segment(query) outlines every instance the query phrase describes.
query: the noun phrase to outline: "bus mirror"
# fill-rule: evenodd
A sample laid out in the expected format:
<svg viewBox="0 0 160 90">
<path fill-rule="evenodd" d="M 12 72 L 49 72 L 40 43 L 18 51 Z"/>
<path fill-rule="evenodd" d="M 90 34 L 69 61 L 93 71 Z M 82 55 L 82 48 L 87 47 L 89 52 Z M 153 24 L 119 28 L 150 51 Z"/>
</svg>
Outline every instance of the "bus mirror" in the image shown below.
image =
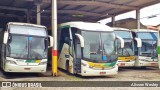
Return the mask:
<svg viewBox="0 0 160 90">
<path fill-rule="evenodd" d="M 74 34 L 79 38 L 81 47 L 84 47 L 84 38 L 79 34 Z"/>
<path fill-rule="evenodd" d="M 135 39 L 137 43 L 137 47 L 142 47 L 142 42 L 140 38 L 135 38 Z"/>
<path fill-rule="evenodd" d="M 118 36 L 115 37 L 120 40 L 121 46 L 119 47 L 124 48 L 124 42 L 123 38 L 122 38 Z"/>
<path fill-rule="evenodd" d="M 9 33 L 5 31 L 3 41 L 4 44 L 7 44 Z"/>
<path fill-rule="evenodd" d="M 48 48 L 53 47 L 53 37 L 52 36 L 48 36 L 50 40 L 49 39 L 50 42 Z"/>
</svg>

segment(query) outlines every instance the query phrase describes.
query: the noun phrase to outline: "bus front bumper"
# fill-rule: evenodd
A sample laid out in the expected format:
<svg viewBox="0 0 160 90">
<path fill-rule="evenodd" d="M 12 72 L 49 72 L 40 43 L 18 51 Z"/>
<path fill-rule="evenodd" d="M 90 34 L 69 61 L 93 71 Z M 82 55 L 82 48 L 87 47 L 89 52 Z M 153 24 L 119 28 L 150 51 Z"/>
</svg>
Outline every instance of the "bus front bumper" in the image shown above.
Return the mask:
<svg viewBox="0 0 160 90">
<path fill-rule="evenodd" d="M 24 66 L 20 65 L 22 66 L 14 64 L 6 63 L 5 66 L 4 71 L 7 72 L 30 72 L 37 73 L 42 72 L 46 72 L 46 69 L 47 65 L 43 65 L 31 66 Z"/>
<path fill-rule="evenodd" d="M 143 66 L 141 67 L 146 66 L 147 66 L 151 67 L 149 66 L 154 67 L 158 67 L 158 62 L 151 61 L 153 62 L 141 61 L 141 60 L 134 65 L 138 67 L 139 65 L 140 67 Z"/>
<path fill-rule="evenodd" d="M 118 61 L 118 66 L 121 67 L 133 67 L 135 63 L 134 59 L 133 61 L 126 62 L 124 61 Z"/>
<path fill-rule="evenodd" d="M 118 73 L 118 65 L 117 66 L 116 64 L 114 68 L 105 70 L 106 69 L 102 70 L 98 70 L 87 67 L 83 66 L 81 66 L 81 74 L 79 75 L 84 76 L 102 76 L 115 75 Z"/>
</svg>

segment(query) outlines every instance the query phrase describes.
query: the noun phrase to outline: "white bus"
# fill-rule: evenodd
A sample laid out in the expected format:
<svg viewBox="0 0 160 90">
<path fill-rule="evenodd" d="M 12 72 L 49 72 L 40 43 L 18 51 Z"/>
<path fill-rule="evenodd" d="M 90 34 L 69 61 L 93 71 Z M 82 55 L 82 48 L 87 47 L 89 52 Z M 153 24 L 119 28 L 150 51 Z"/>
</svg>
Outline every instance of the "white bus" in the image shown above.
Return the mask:
<svg viewBox="0 0 160 90">
<path fill-rule="evenodd" d="M 147 29 L 135 29 L 133 30 L 132 31 L 132 35 L 135 37 L 137 37 L 141 39 L 142 46 L 140 48 L 136 48 L 135 46 L 135 53 L 137 57 L 135 64 L 135 66 L 140 67 L 153 66 L 157 67 L 158 65 L 158 61 L 157 57 L 158 59 L 157 48 L 157 38 L 158 32 L 156 31 L 151 30 Z M 135 44 L 137 44 L 136 42 Z"/>
<path fill-rule="evenodd" d="M 58 62 L 58 67 L 62 69 L 66 70 L 70 73 L 74 74 L 78 74 L 82 76 L 101 76 L 112 75 L 117 74 L 118 69 L 117 60 L 116 41 L 116 36 L 112 28 L 109 27 L 105 25 L 97 23 L 77 22 L 67 22 L 69 23 L 64 23 L 60 25 L 59 36 L 59 50 L 60 54 Z M 121 40 L 122 44 L 121 46 L 123 47 L 124 45 L 122 38 L 118 37 L 117 38 Z"/>
<path fill-rule="evenodd" d="M 38 25 L 25 23 L 9 22 L 7 25 L 6 30 L 1 30 L 0 33 L 0 52 L 1 50 L 0 57 L 1 55 L 0 64 L 1 68 L 5 71 L 3 72 L 34 72 L 38 73 L 39 72 L 46 72 L 47 62 L 47 55 L 49 43 L 48 40 L 48 36 L 47 31 L 45 26 Z M 54 38 L 50 37 L 50 46 L 53 46 L 53 39 Z"/>
<path fill-rule="evenodd" d="M 158 44 L 157 48 L 158 58 L 158 66 L 160 70 L 160 27 L 158 27 Z"/>
<path fill-rule="evenodd" d="M 119 48 L 119 45 L 118 48 L 118 66 L 121 67 L 133 67 L 135 62 L 136 56 L 135 58 L 134 49 L 134 38 L 133 38 L 131 30 L 125 28 L 121 28 L 115 27 L 113 28 L 116 35 L 121 37 L 122 39 L 123 37 L 124 43 L 124 48 Z"/>
</svg>

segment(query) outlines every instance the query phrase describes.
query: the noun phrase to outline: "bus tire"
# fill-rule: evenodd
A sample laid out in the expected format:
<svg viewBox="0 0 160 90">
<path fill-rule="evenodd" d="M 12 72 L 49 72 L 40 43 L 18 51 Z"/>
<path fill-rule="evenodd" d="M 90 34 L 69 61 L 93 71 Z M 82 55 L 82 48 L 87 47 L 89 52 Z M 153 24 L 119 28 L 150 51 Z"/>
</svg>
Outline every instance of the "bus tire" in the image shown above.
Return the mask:
<svg viewBox="0 0 160 90">
<path fill-rule="evenodd" d="M 142 66 L 141 69 L 146 69 L 146 66 Z"/>
</svg>

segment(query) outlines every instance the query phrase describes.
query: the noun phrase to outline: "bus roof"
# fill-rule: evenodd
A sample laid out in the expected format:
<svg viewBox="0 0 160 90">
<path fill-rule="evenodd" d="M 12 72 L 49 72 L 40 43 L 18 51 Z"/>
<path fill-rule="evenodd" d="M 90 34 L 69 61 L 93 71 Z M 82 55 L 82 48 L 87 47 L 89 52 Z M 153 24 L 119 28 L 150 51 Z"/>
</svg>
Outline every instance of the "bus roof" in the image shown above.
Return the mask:
<svg viewBox="0 0 160 90">
<path fill-rule="evenodd" d="M 46 28 L 45 26 L 41 25 L 33 24 L 29 23 L 25 23 L 15 22 L 9 22 L 8 25 L 22 25 L 31 26 L 35 27 Z"/>
<path fill-rule="evenodd" d="M 132 31 L 130 29 L 118 27 L 113 27 L 112 26 L 113 30 L 118 31 Z"/>
<path fill-rule="evenodd" d="M 78 28 L 79 29 L 89 31 L 112 31 L 114 30 L 110 27 L 106 25 L 98 23 L 82 22 L 80 21 L 74 22 L 76 21 L 72 22 L 69 22 L 60 24 L 61 28 L 70 27 Z"/>
<path fill-rule="evenodd" d="M 155 31 L 150 29 L 133 29 L 130 31 L 137 32 L 157 32 L 159 31 Z"/>
</svg>

